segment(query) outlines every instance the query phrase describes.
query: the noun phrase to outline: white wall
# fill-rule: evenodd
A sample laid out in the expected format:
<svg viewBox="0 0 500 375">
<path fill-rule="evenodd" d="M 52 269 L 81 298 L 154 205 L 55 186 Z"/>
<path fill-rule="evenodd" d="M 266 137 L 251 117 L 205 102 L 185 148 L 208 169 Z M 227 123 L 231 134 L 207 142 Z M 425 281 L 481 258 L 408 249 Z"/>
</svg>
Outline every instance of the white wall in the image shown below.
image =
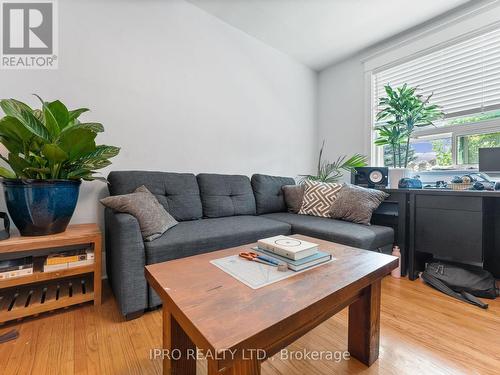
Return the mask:
<svg viewBox="0 0 500 375">
<path fill-rule="evenodd" d="M 318 80 L 318 123 L 319 141 L 326 140 L 325 158 L 332 160 L 340 155 L 357 153 L 366 153 L 364 142 L 365 136 L 363 103 L 364 93 L 364 76 L 363 67 L 358 55 L 320 72 Z"/>
<path fill-rule="evenodd" d="M 368 87 L 365 78 L 365 72 L 385 65 L 403 58 L 407 58 L 426 49 L 451 40 L 496 22 L 500 22 L 500 4 L 496 3 L 479 8 L 466 9 L 457 14 L 451 14 L 437 22 L 428 24 L 420 29 L 416 29 L 407 34 L 361 52 L 321 71 L 318 77 L 318 140 L 326 139 L 327 144 L 326 157 L 333 159 L 342 154 L 358 152 L 371 156 L 371 143 L 369 137 L 369 118 L 367 114 L 370 108 L 367 95 Z"/>
<path fill-rule="evenodd" d="M 83 119 L 102 122 L 107 131 L 98 138 L 98 142 L 121 146 L 122 150 L 112 166 L 103 171 L 105 175 L 111 170 L 143 169 L 167 171 L 236 173 L 250 175 L 255 172 L 292 176 L 311 172 L 315 159 L 317 141 L 316 116 L 316 73 L 292 60 L 285 55 L 182 0 L 151 0 L 147 1 L 121 0 L 60 0 L 59 5 L 59 69 L 54 71 L 0 71 L 0 98 L 13 97 L 34 105 L 38 102 L 29 94 L 38 93 L 47 100 L 61 99 L 71 108 L 84 106 L 93 109 Z M 102 210 L 97 199 L 107 193 L 105 185 L 99 182 L 84 183 L 73 222 L 102 221 Z"/>
</svg>

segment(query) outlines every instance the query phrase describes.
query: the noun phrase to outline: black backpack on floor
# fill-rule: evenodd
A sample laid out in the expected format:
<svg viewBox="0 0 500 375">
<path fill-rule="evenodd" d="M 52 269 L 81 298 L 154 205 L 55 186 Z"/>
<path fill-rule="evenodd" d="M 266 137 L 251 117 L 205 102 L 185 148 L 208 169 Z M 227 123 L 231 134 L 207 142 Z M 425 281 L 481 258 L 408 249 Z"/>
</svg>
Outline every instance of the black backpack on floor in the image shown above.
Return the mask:
<svg viewBox="0 0 500 375">
<path fill-rule="evenodd" d="M 490 272 L 476 267 L 470 267 L 439 261 L 428 263 L 425 270 L 420 277 L 428 284 L 440 291 L 448 295 L 470 304 L 486 309 L 488 305 L 477 298 L 478 297 L 493 299 L 499 295 L 499 289 L 497 288 L 495 279 Z"/>
</svg>

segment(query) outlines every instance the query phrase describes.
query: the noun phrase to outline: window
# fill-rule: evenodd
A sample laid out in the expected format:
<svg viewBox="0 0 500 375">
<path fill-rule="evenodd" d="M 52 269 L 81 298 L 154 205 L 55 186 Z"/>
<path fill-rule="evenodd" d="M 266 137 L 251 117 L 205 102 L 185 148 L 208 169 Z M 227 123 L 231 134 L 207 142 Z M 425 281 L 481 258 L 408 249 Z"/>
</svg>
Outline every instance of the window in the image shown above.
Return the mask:
<svg viewBox="0 0 500 375">
<path fill-rule="evenodd" d="M 418 87 L 419 93 L 425 96 L 432 94 L 431 102 L 440 105 L 445 115 L 444 120 L 434 126 L 417 129 L 410 143 L 411 167 L 416 170 L 427 170 L 439 168 L 464 167 L 478 166 L 478 148 L 500 146 L 500 29 L 497 27 L 452 44 L 390 67 L 372 72 L 372 99 L 375 104 L 373 118 L 378 110 L 376 106 L 380 98 L 385 96 L 384 86 L 389 84 L 394 88 L 406 83 L 413 87 Z M 391 163 L 388 150 L 378 146 L 376 153 L 376 160 L 387 165 Z"/>
<path fill-rule="evenodd" d="M 458 138 L 458 163 L 466 165 L 474 165 L 478 163 L 478 152 L 479 148 L 500 147 L 500 131 L 495 133 L 476 134 L 460 136 Z"/>
</svg>

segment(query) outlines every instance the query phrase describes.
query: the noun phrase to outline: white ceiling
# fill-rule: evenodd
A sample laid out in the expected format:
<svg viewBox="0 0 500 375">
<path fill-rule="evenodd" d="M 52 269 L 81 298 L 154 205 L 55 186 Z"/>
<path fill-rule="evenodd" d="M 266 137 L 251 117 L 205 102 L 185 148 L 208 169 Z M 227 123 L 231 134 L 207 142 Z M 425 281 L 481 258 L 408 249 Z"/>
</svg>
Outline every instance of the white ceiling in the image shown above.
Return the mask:
<svg viewBox="0 0 500 375">
<path fill-rule="evenodd" d="M 255 37 L 314 69 L 319 70 L 356 52 L 422 23 L 447 11 L 467 2 L 467 0 L 293 0 L 187 0 L 200 8 L 229 24 Z"/>
</svg>

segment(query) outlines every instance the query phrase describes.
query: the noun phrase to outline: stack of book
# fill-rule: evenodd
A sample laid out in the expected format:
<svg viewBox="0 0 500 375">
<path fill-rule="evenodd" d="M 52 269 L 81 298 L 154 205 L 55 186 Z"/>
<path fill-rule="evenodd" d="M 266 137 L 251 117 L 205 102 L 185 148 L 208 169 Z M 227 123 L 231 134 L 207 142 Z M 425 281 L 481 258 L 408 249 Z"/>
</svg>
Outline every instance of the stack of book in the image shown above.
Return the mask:
<svg viewBox="0 0 500 375">
<path fill-rule="evenodd" d="M 55 271 L 63 269 L 89 265 L 94 263 L 94 253 L 92 249 L 82 249 L 80 250 L 74 250 L 63 252 L 55 253 L 48 255 L 46 259 L 44 264 L 43 271 L 46 272 Z"/>
<path fill-rule="evenodd" d="M 7 260 L 0 261 L 0 280 L 29 275 L 33 274 L 33 259 L 30 255 L 29 257 Z"/>
<path fill-rule="evenodd" d="M 263 254 L 274 258 L 279 261 L 287 264 L 289 269 L 295 271 L 299 271 L 331 260 L 331 254 L 320 251 L 317 244 L 290 237 L 280 235 L 264 239 L 258 241 L 256 250 Z"/>
</svg>

